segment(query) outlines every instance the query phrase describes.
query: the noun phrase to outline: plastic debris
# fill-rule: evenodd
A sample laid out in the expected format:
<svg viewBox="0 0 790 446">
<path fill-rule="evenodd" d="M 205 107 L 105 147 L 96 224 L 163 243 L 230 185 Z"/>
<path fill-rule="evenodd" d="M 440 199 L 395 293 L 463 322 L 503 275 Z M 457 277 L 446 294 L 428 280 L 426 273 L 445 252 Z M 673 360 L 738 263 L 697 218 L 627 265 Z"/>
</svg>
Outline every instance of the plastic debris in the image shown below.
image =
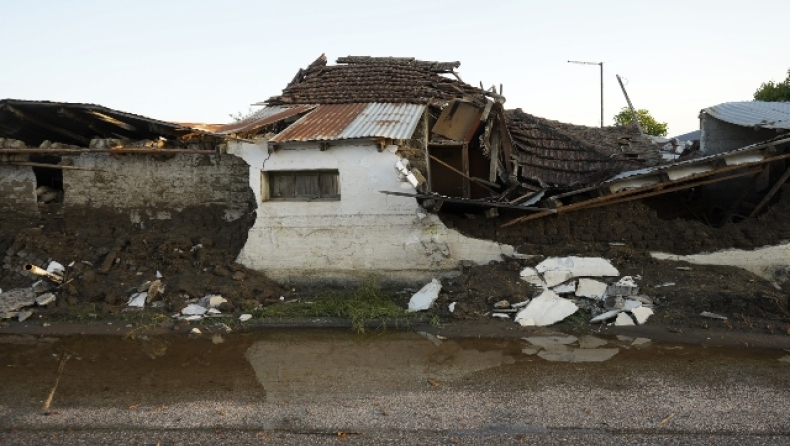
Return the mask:
<svg viewBox="0 0 790 446">
<path fill-rule="evenodd" d="M 608 285 L 606 283 L 591 279 L 581 278 L 583 279 L 579 279 L 575 294 L 576 296 L 597 299 L 601 299 L 605 296 Z"/>
<path fill-rule="evenodd" d="M 412 297 L 409 302 L 408 307 L 409 312 L 423 311 L 429 309 L 435 300 L 437 299 L 442 287 L 441 283 L 436 279 L 432 279 L 432 281 L 426 285 L 416 293 Z"/>
<path fill-rule="evenodd" d="M 562 298 L 550 290 L 546 290 L 535 298 L 522 310 L 516 316 L 515 321 L 524 326 L 547 326 L 561 321 L 573 314 L 578 310 L 578 306 L 570 300 Z"/>
<path fill-rule="evenodd" d="M 250 321 L 248 320 L 252 319 L 252 315 L 250 314 L 245 314 L 247 313 L 239 315 L 239 320 L 242 322 Z"/>
</svg>

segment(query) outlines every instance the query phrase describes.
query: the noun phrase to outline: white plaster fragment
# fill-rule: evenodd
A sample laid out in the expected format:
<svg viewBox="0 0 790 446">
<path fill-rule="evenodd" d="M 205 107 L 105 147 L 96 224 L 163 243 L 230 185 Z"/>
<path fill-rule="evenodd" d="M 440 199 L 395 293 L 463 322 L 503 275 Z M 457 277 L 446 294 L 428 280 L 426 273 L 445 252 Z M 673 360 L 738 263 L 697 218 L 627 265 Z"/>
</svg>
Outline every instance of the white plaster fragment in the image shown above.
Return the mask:
<svg viewBox="0 0 790 446">
<path fill-rule="evenodd" d="M 529 303 L 532 300 L 528 299 L 527 300 L 520 302 L 512 304 L 511 307 L 516 309 L 526 307 Z"/>
<path fill-rule="evenodd" d="M 453 302 L 448 305 L 448 310 L 449 308 L 450 313 L 454 313 L 457 303 L 458 302 Z"/>
<path fill-rule="evenodd" d="M 574 277 L 571 271 L 565 271 L 562 270 L 558 271 L 547 271 L 543 274 L 543 278 L 545 283 L 547 287 L 553 287 L 561 284 L 566 282 Z"/>
<path fill-rule="evenodd" d="M 204 307 L 200 305 L 194 304 L 190 304 L 181 310 L 181 314 L 186 316 L 197 315 L 201 315 L 205 314 L 208 310 Z"/>
<path fill-rule="evenodd" d="M 246 314 L 242 314 L 238 317 L 241 322 L 245 322 L 253 318 L 251 314 L 248 314 L 244 313 Z"/>
<path fill-rule="evenodd" d="M 615 321 L 615 326 L 631 326 L 635 325 L 634 321 L 633 320 L 628 314 L 624 313 L 619 313 Z"/>
<path fill-rule="evenodd" d="M 521 271 L 520 275 L 521 279 L 535 286 L 540 287 L 545 287 L 546 285 L 544 281 L 535 268 L 527 267 Z"/>
<path fill-rule="evenodd" d="M 200 330 L 197 328 L 192 328 L 190 332 L 190 334 L 198 335 L 202 334 L 201 330 Z"/>
<path fill-rule="evenodd" d="M 43 306 L 47 305 L 52 302 L 55 301 L 56 297 L 53 293 L 47 293 L 45 294 L 39 295 L 36 299 L 36 304 L 39 306 Z"/>
<path fill-rule="evenodd" d="M 628 299 L 629 300 L 625 300 L 622 310 L 627 312 L 642 306 L 642 302 L 640 302 L 636 300 Z"/>
<path fill-rule="evenodd" d="M 435 300 L 437 299 L 442 287 L 440 282 L 434 278 L 420 290 L 412 296 L 407 307 L 409 312 L 423 311 L 429 309 Z"/>
<path fill-rule="evenodd" d="M 539 296 L 535 298 L 522 310 L 517 314 L 515 319 L 521 326 L 547 326 L 561 321 L 573 314 L 578 310 L 578 306 L 570 300 L 562 298 L 550 290 L 545 290 Z"/>
<path fill-rule="evenodd" d="M 60 263 L 55 261 L 51 261 L 48 265 L 46 269 L 47 272 L 55 274 L 61 275 L 66 272 L 65 271 L 65 267 Z"/>
<path fill-rule="evenodd" d="M 608 286 L 606 283 L 591 279 L 581 278 L 583 279 L 579 279 L 575 294 L 576 296 L 597 299 L 602 299 L 606 292 Z"/>
<path fill-rule="evenodd" d="M 510 319 L 510 317 L 508 314 L 502 313 L 492 313 L 491 316 L 495 318 L 506 319 Z"/>
<path fill-rule="evenodd" d="M 142 292 L 140 293 L 136 293 L 131 296 L 127 304 L 130 307 L 144 308 L 147 299 L 148 293 L 146 292 Z"/>
<path fill-rule="evenodd" d="M 199 315 L 190 315 L 192 316 L 188 316 L 181 318 L 181 319 L 185 321 L 198 321 L 203 319 L 203 316 Z"/>
<path fill-rule="evenodd" d="M 700 313 L 700 316 L 713 319 L 724 320 L 729 319 L 725 316 L 710 312 L 704 311 Z"/>
<path fill-rule="evenodd" d="M 536 266 L 537 273 L 544 273 L 548 271 L 568 271 L 572 273 L 573 277 L 602 277 L 619 276 L 619 271 L 606 259 L 595 257 L 581 257 L 572 256 L 568 257 L 552 257 L 545 260 Z"/>
<path fill-rule="evenodd" d="M 621 310 L 618 309 L 614 310 L 608 311 L 597 316 L 591 319 L 590 323 L 604 322 L 605 321 L 611 319 L 615 317 L 620 313 L 621 313 Z"/>
<path fill-rule="evenodd" d="M 631 310 L 631 313 L 634 317 L 639 325 L 644 324 L 650 316 L 654 314 L 653 310 L 647 307 L 642 306 Z"/>
<path fill-rule="evenodd" d="M 571 294 L 575 293 L 577 286 L 577 281 L 573 281 L 566 284 L 556 286 L 552 289 L 555 293 L 560 294 Z"/>
</svg>

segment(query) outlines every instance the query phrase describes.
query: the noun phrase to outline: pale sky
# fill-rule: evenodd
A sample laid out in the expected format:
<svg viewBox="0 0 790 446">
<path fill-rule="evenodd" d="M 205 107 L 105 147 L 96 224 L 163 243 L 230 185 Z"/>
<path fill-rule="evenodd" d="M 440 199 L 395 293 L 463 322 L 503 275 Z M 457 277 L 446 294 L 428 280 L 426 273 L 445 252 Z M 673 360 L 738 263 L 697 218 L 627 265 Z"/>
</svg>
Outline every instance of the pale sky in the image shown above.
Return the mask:
<svg viewBox="0 0 790 446">
<path fill-rule="evenodd" d="M 219 123 L 230 122 L 229 114 L 248 111 L 249 105 L 279 93 L 296 72 L 324 52 L 332 64 L 336 58 L 348 55 L 415 57 L 422 60 L 460 61 L 459 75 L 469 84 L 503 85 L 507 108 L 519 107 L 531 114 L 577 124 L 596 126 L 600 123 L 600 87 L 598 66 L 570 65 L 567 60 L 604 62 L 605 124 L 612 124 L 612 117 L 626 104 L 614 74 L 627 78 L 627 90 L 636 108 L 646 108 L 659 120 L 668 123 L 670 136 L 698 129 L 698 111 L 721 102 L 751 100 L 753 92 L 763 81 L 784 79 L 790 64 L 790 36 L 787 32 L 790 4 L 789 0 L 663 0 L 533 1 L 401 0 L 386 2 L 367 0 L 326 1 L 168 0 L 103 1 L 95 0 L 0 0 L 0 41 L 4 58 L 0 68 L 0 98 L 86 102 L 169 121 Z"/>
</svg>

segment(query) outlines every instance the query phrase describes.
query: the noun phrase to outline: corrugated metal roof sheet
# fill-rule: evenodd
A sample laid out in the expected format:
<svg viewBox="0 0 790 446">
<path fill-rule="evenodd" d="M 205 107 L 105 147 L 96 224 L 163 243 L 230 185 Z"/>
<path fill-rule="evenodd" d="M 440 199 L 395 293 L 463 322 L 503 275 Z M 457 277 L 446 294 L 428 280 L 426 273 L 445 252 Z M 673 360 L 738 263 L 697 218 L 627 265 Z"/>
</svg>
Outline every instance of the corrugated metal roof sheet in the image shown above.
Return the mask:
<svg viewBox="0 0 790 446">
<path fill-rule="evenodd" d="M 294 107 L 280 106 L 271 106 L 265 107 L 251 114 L 240 121 L 222 126 L 217 132 L 223 134 L 242 133 L 249 133 L 263 127 L 299 114 L 305 113 L 316 107 L 315 105 L 303 105 Z"/>
<path fill-rule="evenodd" d="M 770 129 L 790 129 L 790 103 L 782 102 L 767 102 L 751 101 L 749 102 L 733 102 L 725 103 L 704 109 L 702 112 L 722 121 L 746 127 L 758 127 Z"/>
<path fill-rule="evenodd" d="M 321 105 L 272 139 L 272 143 L 303 141 L 322 141 L 346 139 L 371 138 L 408 139 L 413 133 L 424 109 L 424 105 L 414 104 L 376 103 L 353 103 L 351 104 L 331 104 Z"/>
</svg>

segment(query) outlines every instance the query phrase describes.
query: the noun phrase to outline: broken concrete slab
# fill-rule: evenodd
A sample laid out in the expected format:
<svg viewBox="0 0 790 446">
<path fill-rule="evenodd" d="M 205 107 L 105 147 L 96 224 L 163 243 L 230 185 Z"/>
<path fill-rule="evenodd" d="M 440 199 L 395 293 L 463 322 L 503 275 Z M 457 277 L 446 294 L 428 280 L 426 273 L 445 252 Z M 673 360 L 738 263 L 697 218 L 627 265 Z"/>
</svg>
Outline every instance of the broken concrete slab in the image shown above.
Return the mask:
<svg viewBox="0 0 790 446">
<path fill-rule="evenodd" d="M 39 295 L 35 299 L 35 303 L 39 306 L 45 306 L 52 302 L 53 302 L 57 299 L 56 298 L 55 294 L 51 293 L 47 293 Z"/>
<path fill-rule="evenodd" d="M 517 314 L 515 319 L 521 326 L 547 326 L 561 321 L 573 314 L 578 310 L 578 306 L 573 302 L 567 299 L 562 298 L 550 290 L 545 290 L 539 296 L 535 298 L 522 310 Z"/>
<path fill-rule="evenodd" d="M 0 293 L 0 313 L 7 313 L 14 312 L 28 306 L 31 306 L 35 304 L 35 294 L 31 288 L 19 288 Z"/>
<path fill-rule="evenodd" d="M 727 320 L 729 319 L 725 316 L 710 312 L 704 311 L 700 313 L 700 316 L 713 319 L 723 320 Z"/>
<path fill-rule="evenodd" d="M 595 257 L 581 257 L 572 256 L 568 257 L 551 257 L 538 264 L 535 269 L 539 273 L 544 274 L 548 271 L 567 271 L 571 273 L 573 277 L 606 277 L 619 276 L 619 271 L 606 259 Z"/>
<path fill-rule="evenodd" d="M 429 309 L 437 298 L 442 288 L 441 283 L 435 278 L 412 296 L 407 307 L 409 312 L 423 311 Z"/>
<path fill-rule="evenodd" d="M 590 320 L 590 323 L 604 322 L 611 319 L 616 317 L 617 315 L 621 313 L 621 310 L 617 309 L 618 310 L 611 310 L 601 314 L 595 317 Z"/>
<path fill-rule="evenodd" d="M 578 297 L 583 297 L 595 299 L 600 299 L 604 297 L 608 286 L 606 283 L 591 279 L 583 278 L 579 279 L 575 294 Z"/>
<path fill-rule="evenodd" d="M 614 322 L 615 326 L 632 326 L 636 325 L 634 321 L 628 314 L 620 312 L 617 316 L 617 317 Z"/>
<path fill-rule="evenodd" d="M 653 310 L 647 307 L 641 306 L 642 307 L 635 308 L 631 310 L 631 313 L 634 317 L 639 325 L 643 324 L 647 321 L 650 316 L 654 314 Z"/>
<path fill-rule="evenodd" d="M 608 341 L 591 335 L 583 336 L 579 339 L 579 347 L 583 349 L 592 349 L 600 347 L 608 344 Z"/>
</svg>

